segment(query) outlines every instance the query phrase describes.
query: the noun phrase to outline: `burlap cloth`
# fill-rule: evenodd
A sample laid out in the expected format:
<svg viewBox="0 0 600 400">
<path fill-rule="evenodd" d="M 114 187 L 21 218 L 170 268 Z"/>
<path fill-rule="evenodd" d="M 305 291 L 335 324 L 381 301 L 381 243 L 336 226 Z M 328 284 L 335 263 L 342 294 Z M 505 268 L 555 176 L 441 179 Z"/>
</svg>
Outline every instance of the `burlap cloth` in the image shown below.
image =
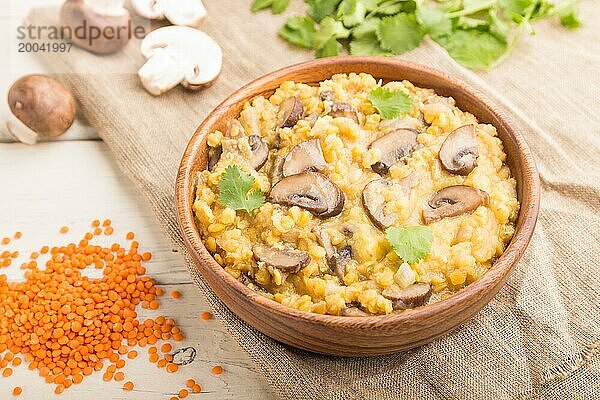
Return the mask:
<svg viewBox="0 0 600 400">
<path fill-rule="evenodd" d="M 384 357 L 348 359 L 321 356 L 283 346 L 248 327 L 230 312 L 203 282 L 194 265 L 187 259 L 191 276 L 221 320 L 257 364 L 276 393 L 284 399 L 600 399 L 600 239 L 600 29 L 600 7 L 592 1 L 581 4 L 584 26 L 570 33 L 553 21 L 536 25 L 538 36 L 525 37 L 507 61 L 491 72 L 474 74 L 458 66 L 437 46 L 429 42 L 402 57 L 441 69 L 479 88 L 507 111 L 533 150 L 541 176 L 542 190 L 541 212 L 533 241 L 506 286 L 474 319 L 442 339 L 415 350 Z M 175 218 L 174 184 L 177 168 L 186 142 L 206 114 L 230 92 L 252 79 L 277 68 L 310 58 L 311 53 L 291 47 L 275 36 L 283 18 L 266 12 L 251 15 L 248 3 L 237 0 L 205 1 L 210 15 L 204 27 L 223 47 L 225 56 L 222 76 L 214 86 L 200 93 L 191 93 L 178 89 L 156 99 L 144 92 L 134 73 L 143 62 L 137 40 L 130 43 L 122 53 L 108 57 L 97 57 L 74 48 L 69 54 L 42 55 L 73 90 L 86 117 L 110 147 L 121 169 L 146 196 L 166 234 L 178 245 L 183 244 Z M 56 8 L 33 11 L 29 22 L 40 25 L 56 24 Z"/>
</svg>

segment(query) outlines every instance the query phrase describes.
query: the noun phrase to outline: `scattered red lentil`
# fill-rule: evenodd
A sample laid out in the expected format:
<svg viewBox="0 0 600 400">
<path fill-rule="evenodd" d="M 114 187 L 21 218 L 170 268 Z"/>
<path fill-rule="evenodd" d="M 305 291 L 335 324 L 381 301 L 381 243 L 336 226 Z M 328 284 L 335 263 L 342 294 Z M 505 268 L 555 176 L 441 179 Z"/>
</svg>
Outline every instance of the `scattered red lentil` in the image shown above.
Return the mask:
<svg viewBox="0 0 600 400">
<path fill-rule="evenodd" d="M 4 237 L 3 239 L 2 237 L 1 244 L 6 245 L 10 243 L 10 238 L 6 237 Z"/>
<path fill-rule="evenodd" d="M 62 226 L 59 230 L 59 231 L 61 234 L 65 234 L 69 231 L 69 227 L 66 226 Z"/>
<path fill-rule="evenodd" d="M 223 369 L 222 366 L 218 365 L 217 365 L 212 368 L 212 373 L 218 375 L 222 374 L 223 373 Z"/>
<path fill-rule="evenodd" d="M 178 291 L 176 290 L 172 292 L 171 293 L 171 297 L 174 299 L 178 299 L 180 298 L 182 294 Z"/>
<path fill-rule="evenodd" d="M 169 399 L 171 400 L 178 400 L 180 399 L 176 396 L 174 396 Z"/>
<path fill-rule="evenodd" d="M 173 363 L 169 363 L 167 366 L 167 372 L 172 373 L 174 373 L 178 371 L 179 367 L 178 365 Z"/>
<path fill-rule="evenodd" d="M 16 239 L 20 239 L 22 236 L 22 232 L 18 231 L 14 233 L 14 238 Z"/>
<path fill-rule="evenodd" d="M 136 235 L 132 232 L 128 232 L 126 235 L 126 240 L 133 240 L 135 236 Z"/>
<path fill-rule="evenodd" d="M 170 353 L 168 352 L 172 351 L 172 345 L 169 343 L 164 343 L 161 347 L 161 351 L 164 353 Z"/>
<path fill-rule="evenodd" d="M 188 397 L 189 393 L 189 391 L 185 389 L 181 389 L 178 393 L 179 398 L 182 399 Z"/>
<path fill-rule="evenodd" d="M 8 377 L 12 375 L 13 371 L 11 368 L 7 368 L 2 371 L 3 378 L 4 377 Z"/>
<path fill-rule="evenodd" d="M 186 382 L 186 386 L 189 388 L 193 388 L 196 383 L 194 379 L 188 379 Z"/>
<path fill-rule="evenodd" d="M 129 381 L 128 381 L 124 383 L 123 388 L 124 390 L 131 391 L 133 390 L 134 386 L 133 382 Z"/>
<path fill-rule="evenodd" d="M 22 392 L 22 388 L 18 386 L 16 387 L 14 387 L 13 391 L 13 395 L 15 396 L 19 396 Z"/>
<path fill-rule="evenodd" d="M 134 350 L 133 350 L 128 353 L 127 354 L 127 358 L 131 359 L 135 359 L 138 355 L 138 352 Z"/>
<path fill-rule="evenodd" d="M 112 235 L 114 232 L 114 227 L 113 229 L 110 225 L 109 227 L 106 227 L 104 231 L 105 235 Z"/>
<path fill-rule="evenodd" d="M 124 379 L 124 373 L 122 372 L 117 372 L 114 377 L 115 381 L 123 381 Z"/>
<path fill-rule="evenodd" d="M 202 389 L 200 385 L 199 384 L 195 384 L 192 388 L 193 392 L 196 393 L 201 393 Z"/>
<path fill-rule="evenodd" d="M 200 314 L 200 318 L 204 320 L 208 320 L 212 319 L 212 314 L 209 312 L 204 312 Z"/>
</svg>

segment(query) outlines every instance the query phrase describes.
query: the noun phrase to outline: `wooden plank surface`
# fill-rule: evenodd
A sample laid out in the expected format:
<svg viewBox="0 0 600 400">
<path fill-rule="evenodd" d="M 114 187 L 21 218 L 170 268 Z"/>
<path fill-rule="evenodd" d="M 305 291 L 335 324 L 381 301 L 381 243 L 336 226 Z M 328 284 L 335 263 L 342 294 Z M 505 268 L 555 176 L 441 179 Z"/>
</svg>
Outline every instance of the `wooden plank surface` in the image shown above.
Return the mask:
<svg viewBox="0 0 600 400">
<path fill-rule="evenodd" d="M 168 294 L 173 290 L 179 290 L 183 295 L 178 301 L 164 295 L 159 311 L 142 310 L 140 317 L 163 315 L 175 318 L 186 336 L 186 340 L 175 347 L 193 346 L 198 352 L 195 361 L 174 374 L 169 374 L 149 362 L 146 349 L 137 349 L 141 355 L 136 359 L 129 361 L 124 370 L 127 378 L 135 382 L 136 388 L 132 393 L 121 390 L 122 382 L 102 382 L 102 373 L 97 373 L 65 392 L 60 399 L 167 399 L 184 386 L 187 378 L 194 378 L 203 388 L 203 393 L 189 398 L 218 399 L 271 399 L 272 395 L 246 355 L 216 320 L 204 321 L 198 317 L 200 313 L 207 310 L 207 306 L 191 282 L 181 259 L 162 235 L 148 207 L 129 181 L 121 175 L 104 143 L 100 141 L 73 141 L 69 142 L 39 144 L 32 147 L 19 144 L 0 144 L 0 182 L 3 188 L 0 204 L 0 237 L 9 236 L 18 230 L 23 232 L 23 237 L 0 249 L 18 250 L 21 256 L 11 267 L 0 269 L 0 274 L 7 274 L 10 280 L 20 280 L 22 273 L 18 266 L 30 253 L 45 244 L 56 245 L 66 244 L 79 238 L 88 229 L 93 219 L 112 218 L 116 233 L 104 243 L 124 242 L 124 234 L 130 230 L 136 232 L 142 250 L 153 252 L 153 259 L 147 264 L 148 272 Z M 12 398 L 12 387 L 21 386 L 24 390 L 21 398 L 32 400 L 53 398 L 54 386 L 47 384 L 23 363 L 10 378 L 0 378 L 0 399 Z M 217 364 L 222 365 L 225 371 L 221 376 L 212 375 L 211 368 Z M 70 232 L 64 236 L 57 232 L 62 225 L 70 226 Z"/>
</svg>

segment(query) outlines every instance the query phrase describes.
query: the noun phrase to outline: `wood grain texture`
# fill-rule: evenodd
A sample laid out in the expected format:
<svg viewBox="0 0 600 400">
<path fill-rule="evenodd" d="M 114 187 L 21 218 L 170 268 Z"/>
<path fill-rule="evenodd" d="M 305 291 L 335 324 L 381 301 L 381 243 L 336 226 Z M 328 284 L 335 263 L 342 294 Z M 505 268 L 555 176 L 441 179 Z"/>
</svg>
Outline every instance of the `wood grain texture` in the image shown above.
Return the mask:
<svg viewBox="0 0 600 400">
<path fill-rule="evenodd" d="M 409 349 L 429 342 L 451 330 L 470 318 L 489 302 L 504 284 L 525 250 L 534 230 L 539 208 L 539 177 L 530 151 L 520 133 L 515 130 L 501 110 L 493 105 L 478 92 L 460 81 L 439 71 L 405 61 L 374 57 L 339 57 L 310 61 L 284 68 L 259 78 L 236 91 L 211 112 L 192 137 L 182 159 L 176 183 L 176 196 L 178 216 L 185 242 L 202 275 L 222 301 L 243 320 L 258 330 L 286 344 L 318 353 L 349 356 L 359 356 L 387 354 Z M 521 206 L 515 234 L 504 253 L 483 277 L 446 300 L 393 315 L 353 318 L 315 314 L 292 309 L 257 294 L 229 275 L 214 260 L 203 244 L 192 212 L 197 172 L 205 168 L 207 157 L 206 134 L 217 129 L 224 130 L 227 121 L 237 117 L 244 101 L 259 95 L 272 93 L 285 80 L 308 83 L 316 82 L 329 78 L 334 73 L 365 72 L 385 81 L 407 79 L 419 86 L 435 89 L 437 93 L 455 98 L 458 107 L 475 115 L 480 122 L 494 124 L 507 154 L 507 161 L 517 182 L 517 193 Z"/>
<path fill-rule="evenodd" d="M 181 368 L 177 374 L 169 374 L 149 362 L 147 348 L 136 348 L 140 355 L 134 360 L 126 359 L 125 375 L 137 385 L 132 392 L 122 391 L 122 382 L 103 382 L 101 371 L 85 379 L 82 384 L 73 386 L 59 397 L 55 397 L 53 385 L 46 384 L 36 371 L 29 370 L 26 362 L 15 368 L 11 378 L 0 378 L 0 400 L 11 399 L 14 386 L 22 386 L 23 394 L 17 399 L 34 400 L 62 399 L 161 400 L 168 399 L 184 386 L 187 378 L 194 378 L 203 388 L 203 393 L 196 397 L 208 400 L 265 400 L 274 398 L 256 366 L 217 319 L 206 321 L 199 319 L 199 313 L 210 310 L 206 300 L 192 282 L 180 253 L 161 232 L 153 214 L 143 197 L 118 168 L 107 145 L 100 141 L 73 141 L 57 143 L 42 143 L 32 146 L 17 144 L 0 144 L 0 182 L 8 189 L 0 200 L 0 237 L 11 236 L 17 231 L 23 231 L 23 237 L 6 245 L 0 245 L 0 252 L 7 249 L 19 251 L 20 255 L 9 268 L 0 268 L 0 274 L 7 274 L 9 280 L 21 281 L 23 272 L 19 267 L 20 263 L 26 261 L 31 251 L 36 251 L 43 245 L 62 245 L 79 239 L 90 226 L 90 221 L 96 218 L 111 218 L 115 229 L 115 235 L 93 239 L 107 246 L 114 242 L 125 243 L 125 232 L 134 231 L 142 249 L 153 253 L 152 260 L 145 265 L 148 273 L 168 295 L 160 298 L 160 310 L 137 309 L 141 319 L 163 315 L 175 318 L 185 336 L 185 342 L 174 344 L 175 348 L 192 346 L 198 351 L 194 362 Z M 225 371 L 221 376 L 212 375 L 211 368 L 216 364 L 222 365 Z M 174 289 L 183 293 L 179 300 L 172 300 L 169 295 Z M 70 227 L 69 233 L 64 235 L 57 233 L 62 225 Z"/>
</svg>

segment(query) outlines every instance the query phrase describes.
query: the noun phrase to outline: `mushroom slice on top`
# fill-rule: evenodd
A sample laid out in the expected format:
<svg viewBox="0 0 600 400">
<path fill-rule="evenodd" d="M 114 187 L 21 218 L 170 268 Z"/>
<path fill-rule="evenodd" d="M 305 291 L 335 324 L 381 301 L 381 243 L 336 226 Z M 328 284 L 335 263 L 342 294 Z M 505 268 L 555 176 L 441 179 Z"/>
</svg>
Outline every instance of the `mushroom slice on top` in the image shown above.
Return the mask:
<svg viewBox="0 0 600 400">
<path fill-rule="evenodd" d="M 334 103 L 331 108 L 331 110 L 328 115 L 333 116 L 331 117 L 337 118 L 344 117 L 352 120 L 359 125 L 359 119 L 358 110 L 353 106 L 347 103 Z"/>
<path fill-rule="evenodd" d="M 223 151 L 221 146 L 217 146 L 219 147 L 209 147 L 208 155 L 207 168 L 208 171 L 212 171 L 220 159 L 221 156 Z"/>
<path fill-rule="evenodd" d="M 346 307 L 341 311 L 340 316 L 351 317 L 365 317 L 371 315 L 366 312 L 356 307 Z"/>
<path fill-rule="evenodd" d="M 324 90 L 320 93 L 319 97 L 321 101 L 328 101 L 333 102 L 334 100 L 334 92 L 331 90 Z"/>
<path fill-rule="evenodd" d="M 278 118 L 278 127 L 282 128 L 287 127 L 293 127 L 302 117 L 304 113 L 304 109 L 302 104 L 298 98 L 294 96 L 288 98 L 281 103 L 279 111 L 277 116 Z"/>
<path fill-rule="evenodd" d="M 260 136 L 256 135 L 252 135 L 248 137 L 248 142 L 250 146 L 252 154 L 251 165 L 256 171 L 260 170 L 267 160 L 269 152 L 268 146 Z"/>
<path fill-rule="evenodd" d="M 332 272 L 343 282 L 346 272 L 346 268 L 353 255 L 351 246 L 346 246 L 336 253 L 328 260 L 328 264 Z"/>
<path fill-rule="evenodd" d="M 332 217 L 338 215 L 342 210 L 345 203 L 345 197 L 340 188 L 331 181 L 325 175 L 315 172 L 303 172 L 282 179 L 272 187 L 269 197 L 269 201 L 289 206 L 298 206 L 307 210 L 316 216 L 323 218 Z"/>
<path fill-rule="evenodd" d="M 260 244 L 255 244 L 252 248 L 255 259 L 280 270 L 283 272 L 295 273 L 306 266 L 310 262 L 311 258 L 307 252 L 295 250 L 280 250 Z"/>
<path fill-rule="evenodd" d="M 418 144 L 417 139 L 418 131 L 411 129 L 397 129 L 381 137 L 370 144 L 369 148 L 374 148 L 379 150 L 381 154 L 381 159 L 371 166 L 373 170 L 380 175 L 386 175 L 390 167 L 405 157 L 410 156 Z"/>
<path fill-rule="evenodd" d="M 187 26 L 196 28 L 201 25 L 207 14 L 207 12 L 201 0 L 132 0 L 131 4 L 136 13 L 146 18 L 160 20 L 165 18 L 174 25 Z"/>
<path fill-rule="evenodd" d="M 456 216 L 473 211 L 482 205 L 487 205 L 489 201 L 489 196 L 487 192 L 470 186 L 462 185 L 457 185 L 444 188 L 436 193 L 428 202 L 430 208 L 423 209 L 423 218 L 425 223 L 429 224 L 444 218 Z"/>
<path fill-rule="evenodd" d="M 432 288 L 430 284 L 424 283 L 415 283 L 405 288 L 400 290 L 387 289 L 383 290 L 381 294 L 388 299 L 393 301 L 393 309 L 402 309 L 413 308 L 424 305 L 430 299 L 432 292 Z"/>
<path fill-rule="evenodd" d="M 416 184 L 415 176 L 411 174 L 402 181 L 398 183 L 389 179 L 377 179 L 368 183 L 363 190 L 362 197 L 363 206 L 367 214 L 375 226 L 383 230 L 392 225 L 395 221 L 397 217 L 394 213 L 389 212 L 385 210 L 386 200 L 385 191 L 392 191 L 400 195 L 408 193 Z"/>
<path fill-rule="evenodd" d="M 440 160 L 443 166 L 448 172 L 460 175 L 468 175 L 475 167 L 477 163 L 478 151 L 475 125 L 466 125 L 456 129 L 451 133 L 447 137 L 440 148 L 439 155 Z"/>
<path fill-rule="evenodd" d="M 326 165 L 319 139 L 312 139 L 300 143 L 293 148 L 285 158 L 282 171 L 284 177 L 285 177 L 307 171 L 312 171 L 314 172 L 322 170 Z"/>
</svg>

